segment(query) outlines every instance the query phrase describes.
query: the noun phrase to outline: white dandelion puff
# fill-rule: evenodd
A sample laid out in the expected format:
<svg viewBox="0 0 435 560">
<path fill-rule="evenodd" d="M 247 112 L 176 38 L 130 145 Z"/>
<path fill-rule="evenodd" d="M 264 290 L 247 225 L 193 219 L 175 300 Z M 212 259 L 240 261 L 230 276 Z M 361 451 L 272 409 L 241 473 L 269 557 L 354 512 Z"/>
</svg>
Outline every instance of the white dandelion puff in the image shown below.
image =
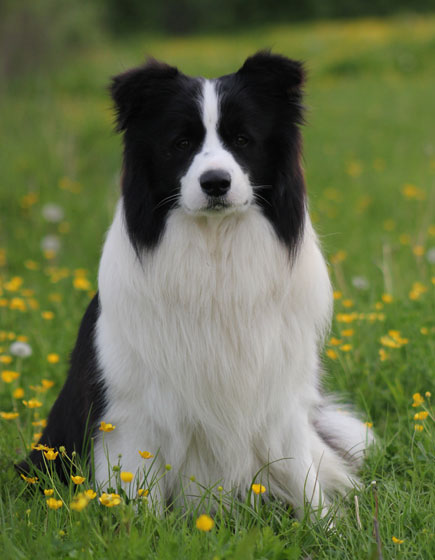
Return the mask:
<svg viewBox="0 0 435 560">
<path fill-rule="evenodd" d="M 54 203 L 46 203 L 42 208 L 42 214 L 45 220 L 52 223 L 57 223 L 63 220 L 64 216 L 64 211 L 62 207 Z"/>
<path fill-rule="evenodd" d="M 356 276 L 352 278 L 352 284 L 356 289 L 361 290 L 367 290 L 369 287 L 369 282 L 365 277 L 361 276 Z"/>
<path fill-rule="evenodd" d="M 430 264 L 435 264 L 435 247 L 432 247 L 427 251 L 426 256 L 427 259 Z"/>
<path fill-rule="evenodd" d="M 41 241 L 41 247 L 43 251 L 52 251 L 56 253 L 60 250 L 61 244 L 60 240 L 57 236 L 53 235 L 46 235 Z"/>
<path fill-rule="evenodd" d="M 18 341 L 16 341 L 10 345 L 9 352 L 13 355 L 19 357 L 24 358 L 28 357 L 32 355 L 32 349 L 30 345 L 24 342 Z"/>
</svg>

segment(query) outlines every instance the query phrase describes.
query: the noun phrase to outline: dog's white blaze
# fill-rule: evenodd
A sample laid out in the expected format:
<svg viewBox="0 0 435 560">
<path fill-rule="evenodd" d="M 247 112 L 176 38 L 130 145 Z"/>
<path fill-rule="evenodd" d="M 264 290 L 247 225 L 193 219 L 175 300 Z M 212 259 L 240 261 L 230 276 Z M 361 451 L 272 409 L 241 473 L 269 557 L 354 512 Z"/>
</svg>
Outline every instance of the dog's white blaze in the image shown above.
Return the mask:
<svg viewBox="0 0 435 560">
<path fill-rule="evenodd" d="M 214 82 L 205 79 L 203 87 L 202 114 L 203 123 L 206 129 L 206 138 L 204 148 L 205 152 L 209 149 L 218 148 L 222 147 L 217 135 L 217 127 L 219 115 L 219 102 Z"/>
<path fill-rule="evenodd" d="M 227 199 L 234 209 L 249 205 L 253 197 L 253 193 L 249 178 L 236 161 L 231 153 L 223 145 L 218 135 L 219 109 L 219 97 L 216 87 L 216 81 L 204 80 L 203 84 L 201 104 L 201 114 L 206 133 L 205 138 L 200 150 L 194 158 L 186 174 L 181 180 L 181 205 L 189 212 L 196 213 L 206 209 L 208 202 L 207 197 L 201 188 L 199 180 L 201 175 L 208 170 L 219 169 L 227 171 L 231 176 L 231 187 L 227 195 Z"/>
<path fill-rule="evenodd" d="M 123 209 L 120 201 L 104 247 L 99 274 L 101 313 L 97 324 L 96 341 L 100 366 L 107 391 L 107 409 L 101 419 L 117 426 L 113 432 L 99 435 L 95 448 L 96 480 L 106 489 L 108 482 L 107 454 L 112 465 L 120 461 L 122 468 L 141 476 L 142 468 L 150 464 L 139 456 L 139 449 L 158 454 L 152 472 L 169 463 L 174 467 L 151 492 L 151 499 L 158 503 L 169 496 L 178 497 L 180 478 L 187 487 L 191 475 L 202 485 L 221 483 L 226 489 L 237 488 L 242 494 L 249 487 L 255 473 L 269 462 L 276 461 L 263 472 L 262 479 L 269 492 L 302 508 L 306 499 L 318 507 L 326 493 L 349 487 L 354 479 L 348 464 L 322 440 L 313 426 L 318 407 L 324 401 L 318 390 L 319 363 L 318 347 L 329 325 L 332 307 L 331 289 L 326 267 L 308 216 L 299 255 L 291 266 L 285 247 L 279 242 L 271 225 L 256 207 L 225 216 L 211 229 L 207 217 L 188 215 L 181 207 L 169 215 L 164 234 L 157 248 L 138 259 L 131 245 L 125 227 Z M 336 445 L 360 452 L 366 432 L 361 422 L 350 415 L 340 415 L 331 404 L 323 415 L 332 428 L 342 425 L 335 437 L 343 439 Z M 200 489 L 190 486 L 185 494 L 200 494 Z"/>
</svg>

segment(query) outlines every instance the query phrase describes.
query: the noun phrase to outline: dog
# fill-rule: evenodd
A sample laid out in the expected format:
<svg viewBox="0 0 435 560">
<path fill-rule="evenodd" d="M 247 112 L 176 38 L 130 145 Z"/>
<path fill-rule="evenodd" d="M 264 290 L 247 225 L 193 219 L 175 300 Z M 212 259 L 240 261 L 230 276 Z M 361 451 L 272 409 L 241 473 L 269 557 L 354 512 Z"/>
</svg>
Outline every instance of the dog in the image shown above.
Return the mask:
<svg viewBox="0 0 435 560">
<path fill-rule="evenodd" d="M 267 466 L 267 494 L 292 505 L 300 516 L 307 502 L 323 512 L 336 492 L 344 493 L 357 483 L 357 472 L 374 437 L 363 422 L 322 392 L 320 351 L 331 320 L 333 295 L 326 265 L 307 211 L 307 199 L 301 159 L 305 70 L 302 63 L 263 50 L 248 58 L 237 72 L 212 80 L 187 76 L 173 67 L 150 58 L 145 64 L 113 78 L 110 89 L 117 113 L 117 130 L 123 134 L 122 193 L 104 245 L 98 276 L 99 289 L 83 317 L 66 382 L 51 411 L 40 444 L 91 455 L 85 439 L 94 437 L 92 466 L 96 482 L 103 489 L 108 487 L 108 464 L 134 473 L 138 485 L 144 482 L 144 460 L 138 451 L 145 450 L 155 455 L 147 475 L 155 478 L 167 463 L 172 467 L 150 491 L 149 499 L 160 505 L 179 496 L 183 480 L 193 475 L 204 486 L 220 483 L 243 497 L 249 491 L 256 474 Z M 42 453 L 36 449 L 18 468 L 27 473 L 32 464 L 42 468 Z M 103 421 L 116 427 L 108 434 L 97 429 Z"/>
</svg>

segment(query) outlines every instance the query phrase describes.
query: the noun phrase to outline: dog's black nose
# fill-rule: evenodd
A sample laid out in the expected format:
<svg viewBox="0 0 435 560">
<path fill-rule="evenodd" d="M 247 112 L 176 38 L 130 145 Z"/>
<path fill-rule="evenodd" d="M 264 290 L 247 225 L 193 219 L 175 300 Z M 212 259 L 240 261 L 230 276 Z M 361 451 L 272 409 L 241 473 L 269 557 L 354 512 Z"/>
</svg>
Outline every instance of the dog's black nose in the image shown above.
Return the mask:
<svg viewBox="0 0 435 560">
<path fill-rule="evenodd" d="M 199 181 L 202 189 L 207 195 L 215 197 L 222 196 L 230 189 L 231 181 L 231 176 L 227 171 L 219 169 L 213 169 L 205 172 L 201 175 Z"/>
</svg>

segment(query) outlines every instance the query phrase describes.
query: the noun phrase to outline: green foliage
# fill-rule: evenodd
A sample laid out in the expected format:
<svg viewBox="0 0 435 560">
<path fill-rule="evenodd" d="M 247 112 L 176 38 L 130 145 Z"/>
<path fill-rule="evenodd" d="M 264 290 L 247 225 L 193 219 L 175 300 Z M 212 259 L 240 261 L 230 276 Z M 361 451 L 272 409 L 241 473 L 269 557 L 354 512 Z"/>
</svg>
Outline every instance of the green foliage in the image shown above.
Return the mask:
<svg viewBox="0 0 435 560">
<path fill-rule="evenodd" d="M 72 49 L 85 45 L 94 45 L 101 35 L 100 10 L 102 6 L 100 0 L 89 2 L 85 0 L 76 0 L 72 3 L 68 0 L 39 0 L 35 2 L 31 0 L 3 0 L 0 6 L 0 78 L 5 79 L 19 75 L 30 70 L 37 70 L 46 65 L 55 62 L 60 63 L 62 57 Z"/>
<path fill-rule="evenodd" d="M 433 73 L 435 18 L 269 26 L 238 34 L 169 39 L 147 34 L 121 42 L 107 41 L 70 55 L 57 69 L 41 69 L 25 78 L 4 83 L 0 115 L 0 209 L 0 369 L 21 374 L 9 384 L 0 377 L 0 412 L 19 412 L 17 420 L 0 419 L 0 558 L 89 558 L 222 559 L 377 558 L 372 526 L 376 503 L 370 481 L 377 480 L 379 530 L 385 558 L 432 558 L 434 554 L 434 460 L 433 409 L 426 391 L 433 391 L 434 344 L 433 253 L 435 234 L 433 199 L 435 152 L 433 136 L 435 77 Z M 32 491 L 15 473 L 12 464 L 23 457 L 40 425 L 31 424 L 45 418 L 62 384 L 79 321 L 94 289 L 101 243 L 112 216 L 118 194 L 121 159 L 120 139 L 112 132 L 113 117 L 106 87 L 109 76 L 141 62 L 146 51 L 189 72 L 214 76 L 235 70 L 247 55 L 264 46 L 306 61 L 309 71 L 306 102 L 305 161 L 311 214 L 328 258 L 337 299 L 332 333 L 324 357 L 327 389 L 341 391 L 374 426 L 380 444 L 368 458 L 361 475 L 362 487 L 357 491 L 361 528 L 357 522 L 353 495 L 335 503 L 333 531 L 324 522 L 296 521 L 288 508 L 259 497 L 255 503 L 241 502 L 212 487 L 199 507 L 158 516 L 142 502 L 105 508 L 94 499 L 79 513 L 69 507 L 80 487 L 64 486 L 40 473 L 40 487 L 53 488 L 64 504 L 59 510 L 50 510 L 42 493 Z M 25 335 L 34 353 L 28 359 L 11 356 L 9 344 Z M 201 513 L 209 513 L 217 525 L 207 534 L 196 529 L 195 520 Z M 60 221 L 46 221 L 46 204 L 55 203 L 65 212 Z M 61 242 L 59 250 L 43 253 L 40 241 L 54 234 Z M 38 398 L 43 406 L 29 410 L 21 401 Z M 88 477 L 85 466 L 78 462 L 74 470 Z M 417 407 L 412 395 L 418 392 L 424 399 Z M 430 412 L 426 419 L 414 420 L 415 413 Z M 401 331 L 398 344 L 388 331 Z M 208 498 L 217 501 L 217 508 L 210 511 Z M 13 397 L 18 387 L 24 389 L 24 397 Z M 54 387 L 43 386 L 42 379 L 54 381 Z M 49 354 L 56 354 L 60 361 L 46 359 Z"/>
<path fill-rule="evenodd" d="M 343 18 L 392 14 L 410 11 L 417 12 L 433 10 L 433 3 L 429 0 L 418 0 L 411 3 L 407 0 L 372 0 L 368 3 L 364 0 L 307 0 L 303 2 L 293 2 L 286 0 L 220 0 L 150 0 L 106 0 L 106 15 L 109 28 L 116 32 L 128 32 L 140 30 L 157 30 L 170 33 L 183 34 L 190 32 L 201 33 L 213 30 L 228 30 L 236 28 L 246 28 L 253 25 L 268 23 L 292 22 L 311 19 L 330 18 Z"/>
</svg>

